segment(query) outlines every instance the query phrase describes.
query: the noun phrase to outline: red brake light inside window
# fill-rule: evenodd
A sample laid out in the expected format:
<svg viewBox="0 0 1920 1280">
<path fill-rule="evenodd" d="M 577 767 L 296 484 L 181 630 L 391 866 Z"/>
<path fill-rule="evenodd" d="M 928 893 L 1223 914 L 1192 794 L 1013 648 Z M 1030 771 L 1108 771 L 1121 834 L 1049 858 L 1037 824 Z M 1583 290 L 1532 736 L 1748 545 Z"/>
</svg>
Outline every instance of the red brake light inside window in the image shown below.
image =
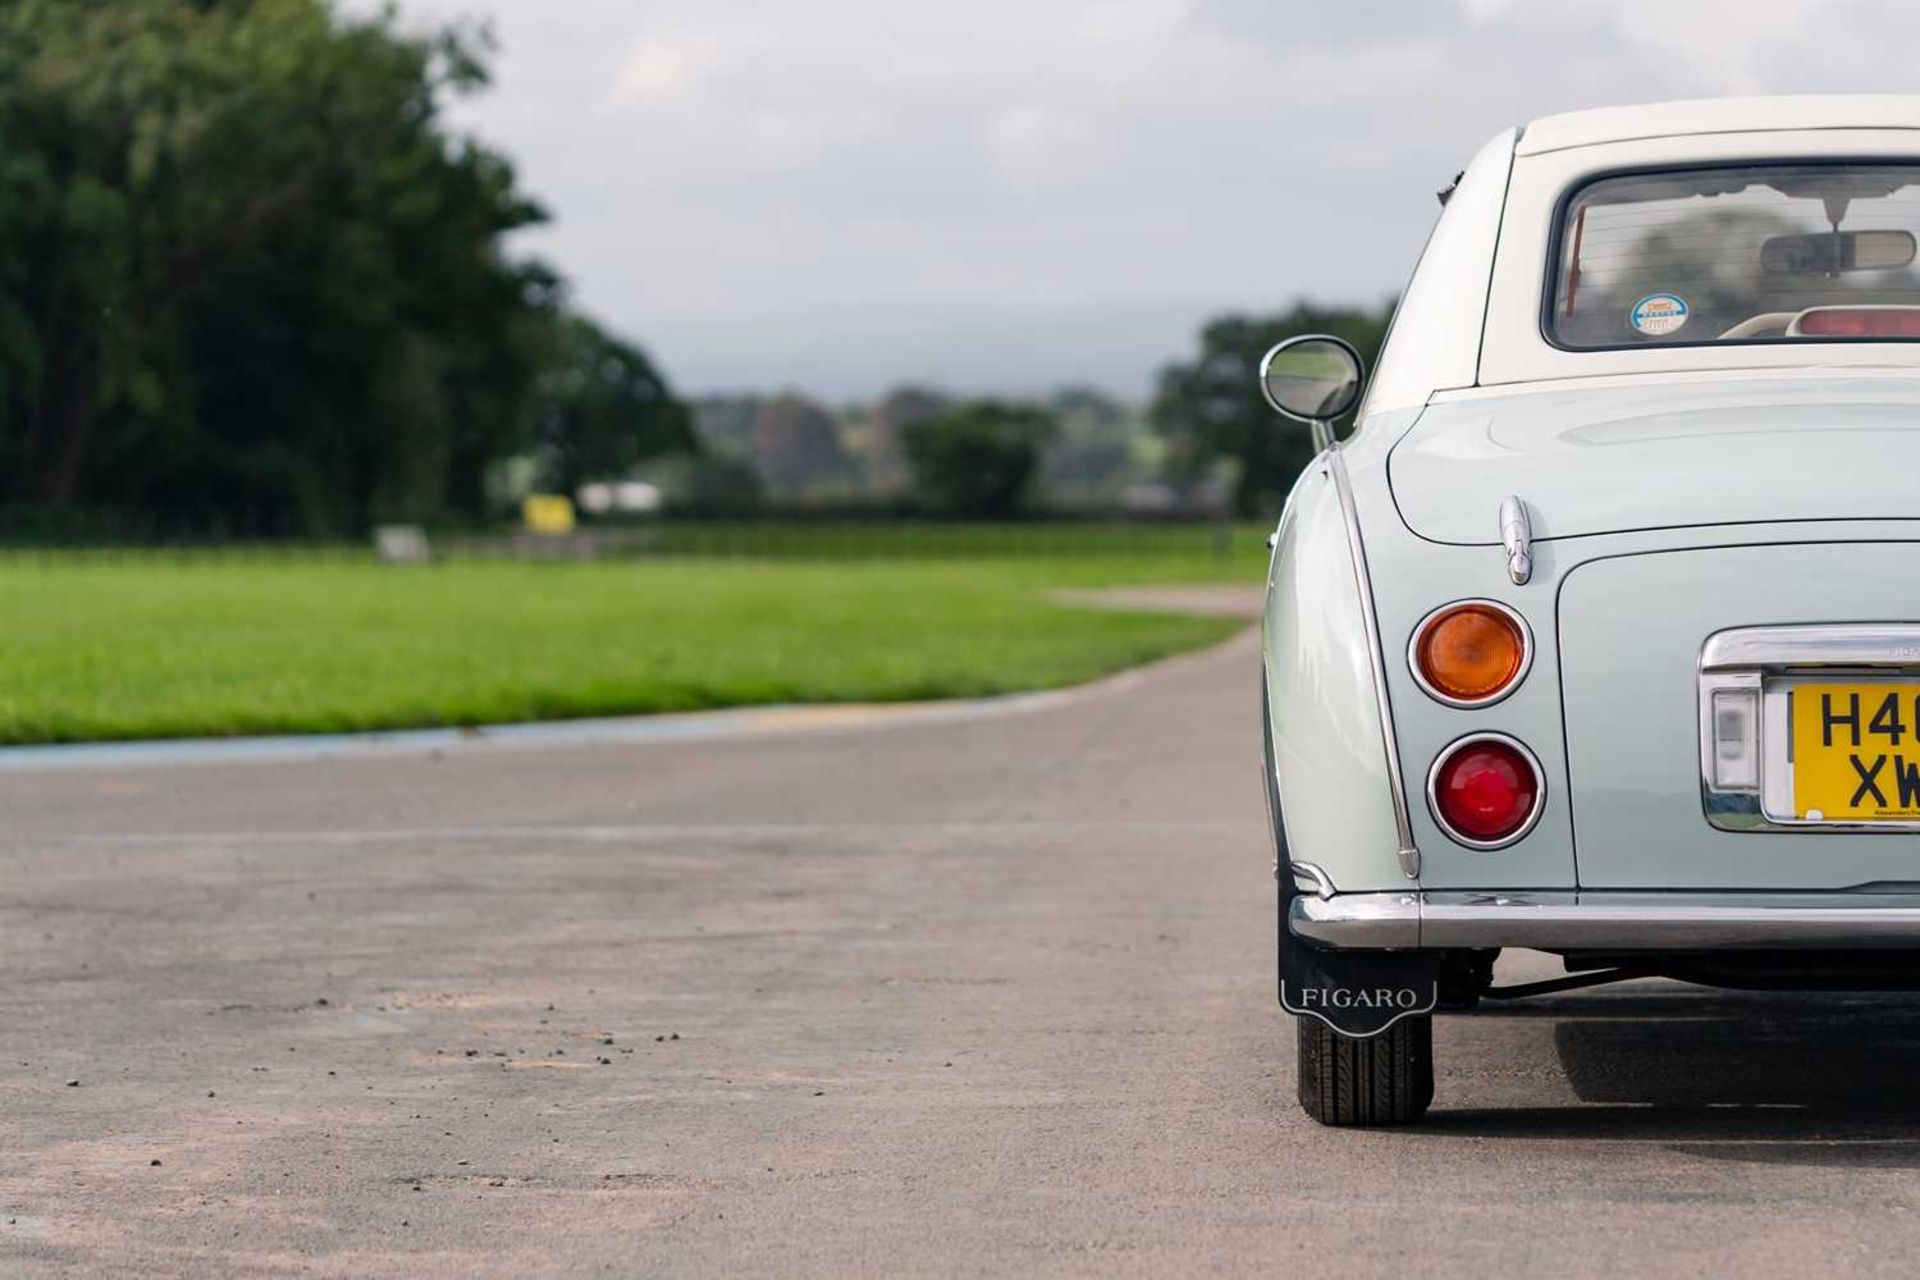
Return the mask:
<svg viewBox="0 0 1920 1280">
<path fill-rule="evenodd" d="M 1920 338 L 1920 308 L 1863 307 L 1859 308 L 1839 307 L 1810 311 L 1800 317 L 1796 326 L 1799 335 L 1810 337 L 1883 338 Z"/>
</svg>

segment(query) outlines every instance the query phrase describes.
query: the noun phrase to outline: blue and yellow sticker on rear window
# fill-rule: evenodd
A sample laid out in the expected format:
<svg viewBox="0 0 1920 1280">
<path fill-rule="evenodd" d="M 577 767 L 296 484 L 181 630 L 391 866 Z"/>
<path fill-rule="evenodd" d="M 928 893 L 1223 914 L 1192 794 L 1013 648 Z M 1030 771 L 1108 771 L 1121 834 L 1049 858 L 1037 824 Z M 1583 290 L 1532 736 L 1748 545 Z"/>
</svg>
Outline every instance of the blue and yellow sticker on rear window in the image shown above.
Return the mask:
<svg viewBox="0 0 1920 1280">
<path fill-rule="evenodd" d="M 1664 336 L 1679 330 L 1688 320 L 1691 310 L 1683 297 L 1672 293 L 1655 293 L 1641 298 L 1634 303 L 1630 311 L 1629 324 L 1636 332 L 1649 336 Z"/>
</svg>

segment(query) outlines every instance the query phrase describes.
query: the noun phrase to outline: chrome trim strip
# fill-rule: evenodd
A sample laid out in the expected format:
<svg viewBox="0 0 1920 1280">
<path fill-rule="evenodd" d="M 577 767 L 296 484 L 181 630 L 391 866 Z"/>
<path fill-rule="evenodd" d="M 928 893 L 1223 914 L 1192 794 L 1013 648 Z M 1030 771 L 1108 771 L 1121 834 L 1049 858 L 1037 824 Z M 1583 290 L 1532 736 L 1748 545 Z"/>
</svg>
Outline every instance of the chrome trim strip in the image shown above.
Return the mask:
<svg viewBox="0 0 1920 1280">
<path fill-rule="evenodd" d="M 1289 912 L 1289 930 L 1304 940 L 1336 949 L 1471 948 L 1516 947 L 1555 950 L 1688 951 L 1770 949 L 1920 949 L 1920 894 L 1830 893 L 1707 893 L 1606 891 L 1558 892 L 1425 892 L 1389 891 L 1294 899 Z"/>
<path fill-rule="evenodd" d="M 1510 495 L 1501 502 L 1499 509 L 1499 524 L 1502 543 L 1508 558 L 1508 574 L 1514 585 L 1525 585 L 1532 576 L 1531 537 L 1530 518 L 1524 502 L 1516 495 Z"/>
<path fill-rule="evenodd" d="M 1371 641 L 1368 654 L 1374 681 L 1399 847 L 1396 854 L 1403 874 L 1409 879 L 1417 879 L 1420 873 L 1421 858 L 1413 836 L 1410 813 L 1401 766 L 1401 757 L 1390 699 L 1380 629 L 1356 505 L 1340 444 L 1334 443 L 1322 454 L 1334 483 L 1344 519 L 1360 599 L 1363 621 Z"/>
<path fill-rule="evenodd" d="M 1301 861 L 1293 861 L 1288 864 L 1289 873 L 1294 877 L 1296 887 L 1300 892 L 1313 894 L 1322 899 L 1333 897 L 1338 891 L 1325 871 L 1315 864 Z"/>
<path fill-rule="evenodd" d="M 1327 899 L 1302 896 L 1294 898 L 1288 908 L 1288 927 L 1293 934 L 1304 940 L 1337 949 L 1410 949 L 1420 947 L 1421 895 L 1410 891 L 1346 894 Z"/>
<path fill-rule="evenodd" d="M 1867 665 L 1910 665 L 1920 669 L 1920 624 L 1815 624 L 1740 628 L 1717 632 L 1706 640 L 1698 664 L 1702 672 L 1732 668 Z"/>
<path fill-rule="evenodd" d="M 1456 739 L 1439 753 L 1428 773 L 1426 791 L 1429 808 L 1436 823 L 1450 840 L 1472 849 L 1490 851 L 1509 847 L 1529 834 L 1540 821 L 1547 798 L 1547 781 L 1539 759 L 1524 743 L 1508 734 L 1493 732 L 1480 732 Z M 1437 781 L 1442 767 L 1458 752 L 1477 743 L 1489 741 L 1498 742 L 1517 750 L 1528 763 L 1534 776 L 1536 792 L 1534 801 L 1524 821 L 1511 835 L 1492 841 L 1474 839 L 1456 830 L 1444 817 L 1437 799 Z"/>
<path fill-rule="evenodd" d="M 1460 709 L 1478 709 L 1496 704 L 1512 694 L 1523 683 L 1530 671 L 1534 659 L 1535 643 L 1531 627 L 1519 612 L 1503 602 L 1484 598 L 1469 598 L 1451 601 L 1434 609 L 1420 620 L 1409 639 L 1407 649 L 1408 666 L 1415 681 L 1428 696 L 1445 705 Z M 1440 691 L 1430 683 L 1420 666 L 1417 653 L 1424 633 L 1444 614 L 1469 604 L 1491 608 L 1510 618 L 1519 628 L 1522 634 L 1523 652 L 1520 668 L 1509 683 L 1493 694 L 1476 700 L 1457 699 Z"/>
</svg>

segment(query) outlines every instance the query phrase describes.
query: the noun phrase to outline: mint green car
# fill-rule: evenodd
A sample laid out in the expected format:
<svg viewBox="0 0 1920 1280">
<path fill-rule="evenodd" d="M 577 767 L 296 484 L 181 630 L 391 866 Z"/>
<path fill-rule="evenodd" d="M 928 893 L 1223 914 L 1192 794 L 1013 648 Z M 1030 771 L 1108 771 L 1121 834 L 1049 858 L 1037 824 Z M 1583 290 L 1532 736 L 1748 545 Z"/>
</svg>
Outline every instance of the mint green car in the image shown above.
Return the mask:
<svg viewBox="0 0 1920 1280">
<path fill-rule="evenodd" d="M 1280 860 L 1280 1003 L 1298 1019 L 1301 1105 L 1329 1125 L 1412 1121 L 1431 1101 L 1434 1012 L 1632 976 L 1761 989 L 1920 989 L 1920 96 L 1710 100 L 1545 118 L 1492 139 L 1454 183 L 1369 380 L 1353 350 L 1332 337 L 1297 338 L 1268 353 L 1261 386 L 1275 409 L 1313 430 L 1323 448 L 1293 489 L 1275 535 L 1265 614 L 1266 775 Z M 1567 977 L 1515 988 L 1493 986 L 1493 957 L 1508 946 L 1564 956 Z"/>
</svg>

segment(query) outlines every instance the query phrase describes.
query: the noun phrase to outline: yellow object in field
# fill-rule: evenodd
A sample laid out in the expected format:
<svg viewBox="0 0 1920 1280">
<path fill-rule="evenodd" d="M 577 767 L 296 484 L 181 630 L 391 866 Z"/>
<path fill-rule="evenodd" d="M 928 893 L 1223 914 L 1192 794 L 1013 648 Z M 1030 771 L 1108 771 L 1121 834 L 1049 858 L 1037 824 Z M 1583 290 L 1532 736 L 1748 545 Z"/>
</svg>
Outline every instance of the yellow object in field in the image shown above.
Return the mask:
<svg viewBox="0 0 1920 1280">
<path fill-rule="evenodd" d="M 577 523 L 574 505 L 570 498 L 562 495 L 532 494 L 523 499 L 523 520 L 526 528 L 531 532 L 544 535 L 565 535 L 573 532 Z"/>
</svg>

